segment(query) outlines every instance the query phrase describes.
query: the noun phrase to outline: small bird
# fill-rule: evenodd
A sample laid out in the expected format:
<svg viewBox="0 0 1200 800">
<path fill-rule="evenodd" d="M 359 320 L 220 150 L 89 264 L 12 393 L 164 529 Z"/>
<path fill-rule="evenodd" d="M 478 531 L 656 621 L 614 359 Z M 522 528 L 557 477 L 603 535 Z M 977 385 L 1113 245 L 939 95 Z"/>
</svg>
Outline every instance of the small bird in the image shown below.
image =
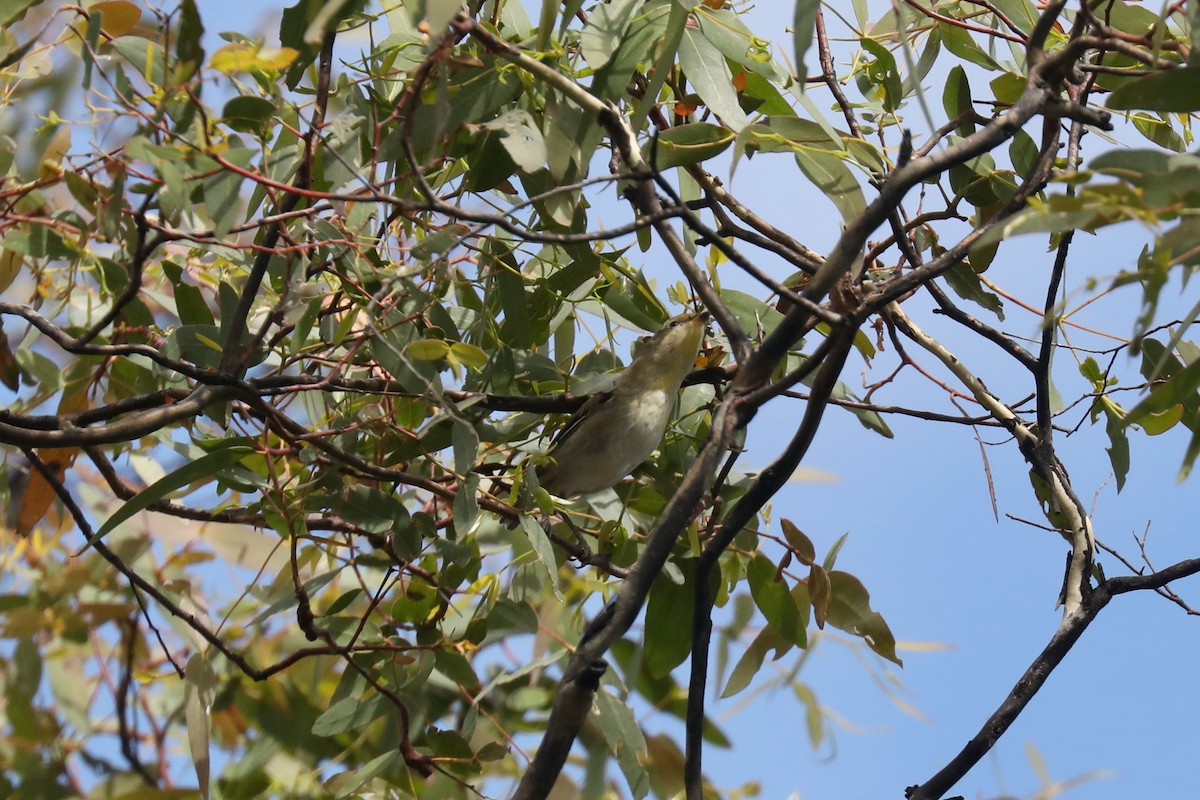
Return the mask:
<svg viewBox="0 0 1200 800">
<path fill-rule="evenodd" d="M 551 494 L 566 499 L 592 494 L 611 487 L 628 475 L 652 453 L 664 436 L 682 382 L 695 363 L 705 332 L 706 314 L 700 313 L 673 318 L 640 349 L 628 368 L 617 376 L 611 389 L 592 395 L 553 440 L 548 455 L 550 461 L 537 469 L 538 483 Z"/>
</svg>

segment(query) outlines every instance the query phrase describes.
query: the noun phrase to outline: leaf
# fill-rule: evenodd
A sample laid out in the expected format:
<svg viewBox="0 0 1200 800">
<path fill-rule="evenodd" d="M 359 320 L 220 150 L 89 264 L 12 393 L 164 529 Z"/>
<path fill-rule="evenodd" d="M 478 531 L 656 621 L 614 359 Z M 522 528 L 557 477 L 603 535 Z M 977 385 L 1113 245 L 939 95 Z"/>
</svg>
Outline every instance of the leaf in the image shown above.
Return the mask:
<svg viewBox="0 0 1200 800">
<path fill-rule="evenodd" d="M 495 121 L 485 124 L 485 128 L 497 131 L 501 134 L 500 143 L 511 158 L 522 171 L 532 173 L 544 167 L 548 157 L 547 147 L 541 131 L 530 114 L 522 109 L 515 109 L 506 112 Z"/>
<path fill-rule="evenodd" d="M 755 604 L 771 626 L 784 639 L 801 648 L 807 647 L 806 622 L 791 592 L 788 584 L 774 564 L 763 553 L 757 552 L 747 567 L 747 579 Z"/>
<path fill-rule="evenodd" d="M 398 750 L 394 749 L 373 758 L 353 772 L 342 773 L 334 778 L 326 787 L 331 789 L 335 792 L 334 796 L 339 799 L 348 797 L 357 793 L 359 789 L 374 779 L 390 771 L 403 769 L 404 764 L 403 757 Z"/>
<path fill-rule="evenodd" d="M 797 84 L 804 86 L 807 75 L 807 67 L 804 59 L 814 36 L 817 16 L 820 10 L 820 0 L 795 0 L 793 16 L 793 53 Z"/>
<path fill-rule="evenodd" d="M 194 482 L 210 478 L 217 472 L 236 463 L 255 451 L 237 439 L 238 443 L 222 447 L 192 461 L 148 487 L 126 502 L 95 532 L 93 539 L 99 539 L 136 514 L 163 499 L 169 494 Z"/>
<path fill-rule="evenodd" d="M 71 125 L 60 125 L 49 138 L 39 160 L 38 173 L 39 178 L 51 178 L 62 174 L 63 170 L 61 159 L 65 156 L 71 145 Z"/>
<path fill-rule="evenodd" d="M 1200 360 L 1189 365 L 1181 371 L 1171 376 L 1163 383 L 1158 386 L 1126 415 L 1123 425 L 1127 426 L 1139 423 L 1144 417 L 1166 411 L 1175 405 L 1190 402 L 1194 404 L 1197 400 L 1196 392 L 1200 385 Z M 1143 349 L 1151 341 L 1143 342 Z"/>
<path fill-rule="evenodd" d="M 952 54 L 969 62 L 993 71 L 1002 71 L 1000 65 L 977 44 L 969 32 L 957 26 L 944 22 L 938 22 L 938 29 L 943 44 Z"/>
<path fill-rule="evenodd" d="M 595 693 L 594 703 L 596 711 L 595 720 L 612 754 L 616 758 L 633 796 L 637 800 L 646 797 L 650 790 L 649 774 L 643 763 L 646 756 L 647 745 L 633 708 L 628 701 L 623 702 L 608 691 L 604 686 Z"/>
<path fill-rule="evenodd" d="M 558 568 L 554 550 L 545 530 L 532 516 L 522 514 L 521 523 L 521 529 L 530 543 L 535 559 L 542 569 L 547 580 L 547 584 L 559 601 L 563 601 L 563 596 L 557 584 Z"/>
<path fill-rule="evenodd" d="M 1110 444 L 1107 448 L 1118 492 L 1123 489 L 1130 464 L 1130 453 L 1128 441 L 1121 412 L 1108 398 L 1099 398 L 1106 414 L 1106 431 L 1110 440 Z M 1146 419 L 1152 419 L 1159 422 L 1158 415 L 1149 415 Z M 1180 416 L 1183 408 L 1177 406 Z"/>
<path fill-rule="evenodd" d="M 328 737 L 363 727 L 386 714 L 390 705 L 384 695 L 372 694 L 365 697 L 346 697 L 335 703 L 315 720 L 311 729 L 313 736 Z"/>
<path fill-rule="evenodd" d="M 849 222 L 859 217 L 866 207 L 866 202 L 862 190 L 853 173 L 839 156 L 810 147 L 800 147 L 795 154 L 795 160 L 800 169 L 835 206 L 845 221 Z"/>
<path fill-rule="evenodd" d="M 189 658 L 185 670 L 185 717 L 190 755 L 196 772 L 201 796 L 205 800 L 210 797 L 210 760 L 211 716 L 215 679 L 203 653 L 196 653 Z"/>
<path fill-rule="evenodd" d="M 221 168 L 202 180 L 202 195 L 206 209 L 213 223 L 213 235 L 218 238 L 225 237 L 241 210 L 239 195 L 243 179 L 241 175 L 230 169 Z M 227 150 L 222 156 L 226 161 L 238 167 L 244 168 L 249 165 L 255 154 L 250 148 L 238 147 Z"/>
<path fill-rule="evenodd" d="M 761 667 L 768 651 L 774 650 L 776 660 L 791 648 L 791 643 L 785 639 L 772 627 L 765 627 L 759 633 L 735 666 L 720 696 L 726 698 L 733 696 L 748 686 Z"/>
<path fill-rule="evenodd" d="M 239 72 L 255 72 L 267 74 L 274 74 L 280 72 L 297 59 L 299 54 L 295 49 L 287 47 L 279 48 L 271 48 L 243 43 L 231 43 L 220 48 L 211 55 L 210 62 L 211 67 L 227 74 Z"/>
<path fill-rule="evenodd" d="M 225 123 L 235 130 L 262 135 L 266 133 L 269 127 L 276 110 L 274 104 L 265 98 L 252 95 L 241 95 L 228 100 L 222 109 L 222 118 Z"/>
<path fill-rule="evenodd" d="M 815 548 L 810 539 L 789 520 L 781 519 L 780 523 L 786 539 L 799 560 L 806 565 L 811 565 L 815 563 Z"/>
<path fill-rule="evenodd" d="M 24 258 L 22 254 L 4 247 L 0 252 L 0 293 L 9 288 L 24 265 Z"/>
<path fill-rule="evenodd" d="M 810 572 L 807 584 L 809 599 L 812 606 L 815 623 L 819 629 L 823 629 L 828 616 L 832 593 L 831 582 L 827 572 L 815 563 L 810 566 Z"/>
<path fill-rule="evenodd" d="M 468 367 L 480 372 L 488 363 L 490 359 L 487 353 L 478 347 L 464 342 L 452 342 L 449 355 L 451 360 L 464 364 Z"/>
<path fill-rule="evenodd" d="M 20 495 L 14 528 L 21 535 L 28 535 L 44 517 L 58 495 L 55 489 L 39 470 L 30 465 L 29 470 L 29 479 Z M 57 408 L 57 414 L 61 416 L 78 413 L 90 407 L 88 396 L 92 372 L 87 362 L 80 361 L 70 368 L 68 374 L 68 381 Z M 79 451 L 78 447 L 42 448 L 37 451 L 38 456 L 58 482 L 62 483 Z"/>
<path fill-rule="evenodd" d="M 689 559 L 678 564 L 685 575 L 681 583 L 676 583 L 661 575 L 652 586 L 647 603 L 644 639 L 645 660 L 647 672 L 654 678 L 663 678 L 686 659 L 691 650 L 692 629 L 694 613 L 694 591 L 691 584 L 695 573 L 695 560 Z"/>
<path fill-rule="evenodd" d="M 1003 304 L 999 296 L 986 289 L 976 273 L 971 267 L 961 262 L 943 273 L 948 285 L 961 298 L 975 303 L 992 312 L 1002 321 L 1004 320 Z"/>
<path fill-rule="evenodd" d="M 763 77 L 776 84 L 783 84 L 789 81 L 789 75 L 772 59 L 772 43 L 757 36 L 748 28 L 739 15 L 731 9 L 722 7 L 723 3 L 717 1 L 715 6 L 695 7 L 693 17 L 704 37 L 732 64 L 739 65 L 751 73 Z"/>
<path fill-rule="evenodd" d="M 405 348 L 405 352 L 409 357 L 421 361 L 429 361 L 433 362 L 440 361 L 446 358 L 450 351 L 450 344 L 442 339 L 421 339 L 410 342 Z"/>
<path fill-rule="evenodd" d="M 183 81 L 190 79 L 204 61 L 205 53 L 202 45 L 202 41 L 205 30 L 198 12 L 195 0 L 182 0 L 179 6 L 180 12 L 180 19 L 176 34 L 176 54 L 179 64 L 178 80 Z"/>
<path fill-rule="evenodd" d="M 900 666 L 904 666 L 897 655 L 895 638 L 880 613 L 871 609 L 869 592 L 855 576 L 841 571 L 830 571 L 828 575 L 830 584 L 830 597 L 828 622 L 839 629 L 862 637 L 874 652 Z"/>
<path fill-rule="evenodd" d="M 1154 436 L 1160 435 L 1174 428 L 1183 419 L 1184 408 L 1181 403 L 1161 412 L 1148 414 L 1141 419 L 1139 424 L 1147 435 Z"/>
<path fill-rule="evenodd" d="M 642 4 L 638 0 L 615 0 L 614 2 L 596 5 L 589 15 L 587 23 L 580 35 L 580 45 L 583 56 L 592 70 L 598 70 L 607 64 L 620 45 L 635 13 Z"/>
<path fill-rule="evenodd" d="M 286 82 L 289 89 L 295 89 L 309 65 L 314 62 L 325 39 L 344 20 L 361 11 L 366 4 L 366 0 L 299 0 L 295 4 L 284 9 L 280 17 L 279 42 L 294 53 L 294 61 L 287 73 Z"/>
<path fill-rule="evenodd" d="M 1111 93 L 1106 103 L 1109 108 L 1120 110 L 1142 109 L 1167 113 L 1188 113 L 1200 110 L 1200 65 L 1177 68 L 1136 79 L 1121 86 Z"/>
<path fill-rule="evenodd" d="M 93 14 L 98 13 L 102 15 L 102 28 L 109 36 L 116 38 L 126 35 L 135 27 L 141 17 L 141 10 L 135 4 L 121 0 L 107 0 L 90 5 L 88 11 Z"/>
<path fill-rule="evenodd" d="M 662 131 L 654 141 L 654 145 L 651 151 L 654 167 L 661 170 L 671 167 L 698 164 L 724 152 L 735 139 L 735 135 L 725 127 L 705 122 L 698 122 L 678 126 Z"/>
<path fill-rule="evenodd" d="M 7 30 L 8 28 L 21 20 L 31 8 L 41 4 L 45 0 L 4 0 L 0 5 L 0 28 Z"/>
<path fill-rule="evenodd" d="M 943 106 L 949 119 L 956 119 L 962 114 L 973 109 L 973 102 L 969 82 L 964 69 L 961 65 L 955 65 L 949 72 L 942 96 Z M 966 119 L 955 129 L 959 136 L 967 136 L 974 132 L 975 128 L 974 120 Z"/>
<path fill-rule="evenodd" d="M 749 122 L 738 101 L 737 92 L 732 83 L 732 76 L 724 56 L 703 34 L 698 28 L 686 27 L 679 49 L 679 64 L 706 106 L 727 126 L 736 132 L 747 126 Z"/>
<path fill-rule="evenodd" d="M 880 87 L 883 94 L 883 109 L 890 112 L 898 108 L 903 98 L 901 80 L 893 54 L 884 46 L 869 38 L 862 38 L 860 43 L 864 50 L 875 58 L 865 66 L 864 77 L 872 83 Z"/>
</svg>

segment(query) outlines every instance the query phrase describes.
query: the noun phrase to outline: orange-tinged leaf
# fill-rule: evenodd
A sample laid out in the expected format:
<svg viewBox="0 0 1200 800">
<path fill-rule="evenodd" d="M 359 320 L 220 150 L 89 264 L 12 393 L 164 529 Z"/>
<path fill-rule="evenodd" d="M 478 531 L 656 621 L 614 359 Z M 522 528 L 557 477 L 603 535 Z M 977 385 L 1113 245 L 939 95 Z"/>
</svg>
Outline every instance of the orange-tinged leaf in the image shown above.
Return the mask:
<svg viewBox="0 0 1200 800">
<path fill-rule="evenodd" d="M 732 83 L 736 90 L 740 93 L 744 92 L 747 84 L 747 78 L 745 72 L 743 71 L 732 77 Z"/>
<path fill-rule="evenodd" d="M 676 115 L 681 117 L 688 116 L 695 113 L 698 107 L 695 102 L 685 101 L 678 101 L 674 107 L 674 112 Z"/>
<path fill-rule="evenodd" d="M 21 496 L 16 518 L 15 531 L 26 537 L 45 516 L 57 495 L 55 490 L 38 469 L 31 466 L 29 480 Z M 61 483 L 79 451 L 77 447 L 45 448 L 38 451 L 38 456 L 47 466 L 54 477 Z M 87 393 L 90 381 L 83 380 L 70 383 L 58 406 L 58 415 L 73 414 L 85 410 L 89 404 Z"/>
<path fill-rule="evenodd" d="M 102 13 L 102 29 L 109 35 L 115 38 L 125 35 L 131 31 L 141 19 L 141 9 L 133 3 L 125 0 L 107 0 L 90 5 L 89 13 Z"/>
</svg>

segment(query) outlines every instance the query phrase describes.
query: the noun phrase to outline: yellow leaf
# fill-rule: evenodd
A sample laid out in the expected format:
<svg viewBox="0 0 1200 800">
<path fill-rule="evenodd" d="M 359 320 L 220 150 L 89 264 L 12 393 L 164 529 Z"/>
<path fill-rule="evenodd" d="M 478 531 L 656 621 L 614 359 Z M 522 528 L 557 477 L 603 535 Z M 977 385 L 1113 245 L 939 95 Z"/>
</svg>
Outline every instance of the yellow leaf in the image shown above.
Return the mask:
<svg viewBox="0 0 1200 800">
<path fill-rule="evenodd" d="M 434 361 L 446 358 L 450 351 L 450 347 L 444 340 L 430 339 L 423 339 L 411 342 L 405 347 L 405 351 L 410 357 L 422 361 Z"/>
<path fill-rule="evenodd" d="M 63 171 L 61 160 L 69 149 L 71 142 L 71 128 L 67 125 L 61 125 L 50 139 L 39 161 L 38 177 L 43 179 L 60 176 Z"/>
<path fill-rule="evenodd" d="M 244 43 L 233 43 L 222 47 L 213 53 L 209 63 L 213 68 L 229 74 L 236 72 L 279 72 L 291 64 L 299 54 L 296 50 L 289 48 L 260 48 Z"/>
<path fill-rule="evenodd" d="M 244 43 L 231 43 L 220 48 L 213 53 L 210 59 L 210 64 L 213 68 L 226 73 L 245 71 L 253 69 L 257 55 L 257 48 Z"/>
<path fill-rule="evenodd" d="M 8 288 L 19 273 L 24 263 L 23 255 L 4 247 L 0 252 L 0 292 L 4 291 Z"/>
<path fill-rule="evenodd" d="M 279 72 L 288 67 L 299 55 L 298 50 L 288 47 L 280 48 L 262 48 L 258 54 L 258 69 L 269 72 Z"/>
<path fill-rule="evenodd" d="M 106 33 L 114 38 L 122 36 L 130 32 L 141 19 L 141 9 L 133 3 L 122 0 L 107 0 L 92 4 L 89 8 L 90 13 L 100 13 L 102 17 L 102 28 Z"/>
</svg>

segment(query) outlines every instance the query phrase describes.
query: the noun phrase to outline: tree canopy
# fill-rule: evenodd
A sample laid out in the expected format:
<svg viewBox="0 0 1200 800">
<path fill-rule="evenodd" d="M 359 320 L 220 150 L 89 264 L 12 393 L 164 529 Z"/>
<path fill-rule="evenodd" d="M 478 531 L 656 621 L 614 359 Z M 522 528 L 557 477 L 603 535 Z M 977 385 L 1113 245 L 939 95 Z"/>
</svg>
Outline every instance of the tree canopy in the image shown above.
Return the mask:
<svg viewBox="0 0 1200 800">
<path fill-rule="evenodd" d="M 1181 479 L 1200 455 L 1200 350 L 1188 333 L 1200 312 L 1191 273 L 1200 261 L 1200 157 L 1189 151 L 1200 100 L 1200 8 L 1186 0 L 1155 10 L 1120 0 L 956 0 L 877 7 L 797 0 L 786 32 L 740 2 L 677 0 L 586 2 L 300 0 L 278 14 L 278 44 L 221 28 L 220 14 L 193 0 L 158 7 L 113 0 L 70 6 L 15 0 L 0 5 L 0 348 L 3 547 L 0 557 L 0 794 L 16 798 L 319 797 L 739 797 L 747 793 L 704 771 L 705 750 L 739 746 L 705 706 L 756 685 L 767 658 L 802 663 L 812 639 L 837 629 L 878 663 L 900 665 L 895 635 L 840 545 L 812 535 L 803 516 L 771 513 L 830 415 L 847 414 L 884 441 L 897 415 L 978 438 L 985 468 L 1000 452 L 1025 462 L 1044 528 L 1066 541 L 1059 629 L 960 753 L 930 753 L 923 783 L 894 791 L 913 800 L 943 798 L 987 753 L 1105 607 L 1131 592 L 1154 592 L 1195 614 L 1169 583 L 1200 571 L 1198 558 L 1163 565 L 1108 545 L 1057 444 L 1083 425 L 1098 429 L 1119 491 L 1133 469 L 1130 438 L 1166 434 L 1179 440 Z M 628 362 L 632 341 L 686 310 L 711 315 L 712 327 L 657 452 L 615 488 L 570 502 L 550 496 L 535 478 L 554 430 Z M 1072 263 L 1077 233 L 1121 239 L 1123 223 L 1139 223 L 1143 242 L 1104 265 Z M 1115 295 L 1122 298 L 1102 331 L 1075 321 L 1080 310 Z M 825 723 L 816 687 L 805 687 L 810 737 L 819 741 Z M 745 459 L 745 438 L 765 426 L 775 450 Z M 774 186 L 738 179 L 751 164 L 770 163 Z M 1050 247 L 1016 269 L 1022 240 Z M 1014 312 L 1035 320 L 1028 328 L 1004 327 Z M 679 726 L 648 725 L 650 710 Z"/>
</svg>

